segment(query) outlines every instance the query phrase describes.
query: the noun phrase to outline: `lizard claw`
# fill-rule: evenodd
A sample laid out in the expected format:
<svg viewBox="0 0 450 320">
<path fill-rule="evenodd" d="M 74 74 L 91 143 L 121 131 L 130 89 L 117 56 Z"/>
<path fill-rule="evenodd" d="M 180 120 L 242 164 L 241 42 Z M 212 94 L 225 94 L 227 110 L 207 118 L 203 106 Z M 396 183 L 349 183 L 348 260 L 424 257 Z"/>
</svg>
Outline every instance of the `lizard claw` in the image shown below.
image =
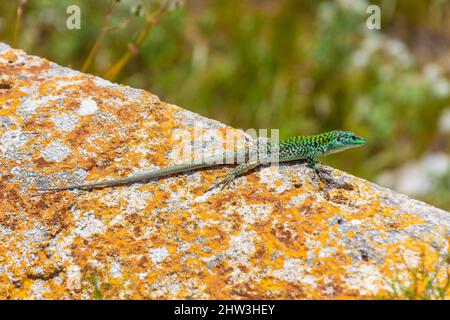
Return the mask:
<svg viewBox="0 0 450 320">
<path fill-rule="evenodd" d="M 212 189 L 217 188 L 215 187 L 221 186 L 220 190 L 222 190 L 229 186 L 235 179 L 235 178 L 252 169 L 258 166 L 260 164 L 258 163 L 242 163 L 235 168 L 230 172 L 227 175 L 224 179 L 220 181 L 215 184 L 209 189 L 208 188 L 207 192 Z"/>
<path fill-rule="evenodd" d="M 220 191 L 224 190 L 227 187 L 234 181 L 234 176 L 230 175 L 226 177 L 213 185 L 208 189 L 207 190 L 206 192 L 208 192 L 220 186 Z"/>
<path fill-rule="evenodd" d="M 208 192 L 214 189 L 221 184 L 222 181 L 220 181 L 213 184 L 213 185 L 206 190 L 206 192 Z"/>
<path fill-rule="evenodd" d="M 317 175 L 320 181 L 322 181 L 328 188 L 328 186 L 332 181 L 332 180 L 329 175 L 331 171 L 324 169 L 320 168 L 317 166 L 315 166 L 314 169 L 315 174 Z"/>
<path fill-rule="evenodd" d="M 229 176 L 227 177 L 220 182 L 222 186 L 221 187 L 221 191 L 228 187 L 229 185 L 233 183 L 234 179 L 234 176 Z"/>
</svg>

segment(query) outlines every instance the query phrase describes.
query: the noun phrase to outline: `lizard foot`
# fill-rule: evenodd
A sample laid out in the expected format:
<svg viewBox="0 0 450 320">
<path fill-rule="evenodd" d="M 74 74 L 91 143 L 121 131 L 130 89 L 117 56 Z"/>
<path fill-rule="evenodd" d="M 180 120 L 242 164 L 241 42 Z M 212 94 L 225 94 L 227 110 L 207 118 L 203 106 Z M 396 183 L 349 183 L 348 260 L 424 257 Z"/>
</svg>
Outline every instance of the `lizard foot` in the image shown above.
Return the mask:
<svg viewBox="0 0 450 320">
<path fill-rule="evenodd" d="M 240 164 L 236 167 L 230 172 L 228 174 L 224 179 L 215 184 L 209 189 L 208 188 L 207 192 L 219 186 L 221 186 L 221 190 L 230 185 L 235 179 L 237 177 L 241 175 L 250 170 L 251 170 L 260 165 L 258 162 L 252 163 L 247 162 L 249 163 L 244 163 Z"/>
<path fill-rule="evenodd" d="M 314 172 L 318 178 L 320 183 L 321 180 L 325 185 L 326 190 L 327 189 L 333 184 L 333 180 L 330 175 L 331 172 L 332 171 L 321 168 L 316 165 L 316 166 L 313 167 Z"/>
<path fill-rule="evenodd" d="M 207 188 L 206 192 L 212 191 L 211 190 L 216 188 L 220 186 L 220 189 L 221 191 L 227 187 L 234 181 L 235 177 L 234 175 L 227 175 L 225 178 L 219 181 L 213 185 L 208 189 Z"/>
<path fill-rule="evenodd" d="M 341 189 L 352 190 L 354 189 L 352 185 L 347 182 L 342 180 L 343 179 L 337 179 L 331 175 L 332 170 L 329 170 L 322 168 L 315 167 L 314 170 L 320 181 L 321 181 L 325 184 L 324 190 L 337 189 Z"/>
</svg>

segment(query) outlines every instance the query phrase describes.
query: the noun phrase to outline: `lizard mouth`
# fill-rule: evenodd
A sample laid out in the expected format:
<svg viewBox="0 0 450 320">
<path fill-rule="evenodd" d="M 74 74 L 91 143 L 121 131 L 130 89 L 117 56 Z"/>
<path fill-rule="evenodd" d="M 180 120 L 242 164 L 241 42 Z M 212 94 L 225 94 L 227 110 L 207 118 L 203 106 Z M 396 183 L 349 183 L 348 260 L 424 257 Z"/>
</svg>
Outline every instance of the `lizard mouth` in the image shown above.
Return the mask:
<svg viewBox="0 0 450 320">
<path fill-rule="evenodd" d="M 356 138 L 352 140 L 352 143 L 355 145 L 362 145 L 368 142 L 367 141 L 365 138 L 360 137 L 356 137 Z"/>
</svg>

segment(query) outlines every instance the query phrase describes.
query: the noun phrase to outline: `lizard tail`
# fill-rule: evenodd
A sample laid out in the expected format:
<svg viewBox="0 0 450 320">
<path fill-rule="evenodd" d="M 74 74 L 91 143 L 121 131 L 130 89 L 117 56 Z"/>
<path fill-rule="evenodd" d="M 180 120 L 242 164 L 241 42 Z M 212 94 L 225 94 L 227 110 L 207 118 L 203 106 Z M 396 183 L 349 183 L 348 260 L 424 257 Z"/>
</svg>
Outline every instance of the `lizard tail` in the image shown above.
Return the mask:
<svg viewBox="0 0 450 320">
<path fill-rule="evenodd" d="M 84 189 L 90 189 L 127 184 L 143 181 L 150 180 L 148 179 L 158 178 L 174 174 L 212 166 L 214 166 L 205 162 L 199 163 L 194 162 L 190 163 L 186 163 L 167 168 L 139 173 L 128 177 L 116 179 L 95 182 L 83 184 L 69 185 L 60 187 L 44 188 L 38 188 L 33 190 L 40 192 L 55 192 L 67 190 Z"/>
</svg>

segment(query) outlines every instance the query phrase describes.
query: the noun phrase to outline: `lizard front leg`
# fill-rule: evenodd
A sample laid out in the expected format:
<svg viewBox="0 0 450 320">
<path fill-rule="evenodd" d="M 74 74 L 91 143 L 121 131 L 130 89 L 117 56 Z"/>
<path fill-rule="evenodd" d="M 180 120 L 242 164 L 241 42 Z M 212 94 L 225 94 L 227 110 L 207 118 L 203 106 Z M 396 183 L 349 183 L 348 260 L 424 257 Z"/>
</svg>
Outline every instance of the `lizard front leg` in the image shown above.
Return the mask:
<svg viewBox="0 0 450 320">
<path fill-rule="evenodd" d="M 318 165 L 319 162 L 313 158 L 307 158 L 307 166 L 312 169 L 313 169 L 315 174 L 317 175 L 319 179 L 327 185 L 332 180 L 328 177 L 326 177 L 322 174 L 324 173 L 328 174 L 331 173 L 327 170 L 320 169 Z"/>
<path fill-rule="evenodd" d="M 225 178 L 216 183 L 211 187 L 206 191 L 208 191 L 212 190 L 220 185 L 222 185 L 220 190 L 222 190 L 235 180 L 235 178 L 255 168 L 261 164 L 257 162 L 255 163 L 246 162 L 239 165 L 229 172 Z"/>
</svg>

